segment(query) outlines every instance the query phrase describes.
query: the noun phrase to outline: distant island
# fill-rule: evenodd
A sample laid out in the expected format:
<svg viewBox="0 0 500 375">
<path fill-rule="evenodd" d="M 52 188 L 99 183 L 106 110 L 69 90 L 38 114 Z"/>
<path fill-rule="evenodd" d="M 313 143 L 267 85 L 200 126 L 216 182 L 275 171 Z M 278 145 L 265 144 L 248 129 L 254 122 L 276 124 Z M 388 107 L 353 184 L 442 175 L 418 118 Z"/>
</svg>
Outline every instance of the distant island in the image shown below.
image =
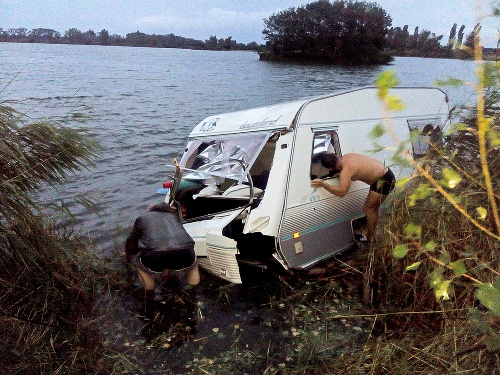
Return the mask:
<svg viewBox="0 0 500 375">
<path fill-rule="evenodd" d="M 474 55 L 474 47 L 477 42 L 481 28 L 478 23 L 467 36 L 464 35 L 465 25 L 461 26 L 457 33 L 457 24 L 452 25 L 446 46 L 441 44 L 444 35 L 438 36 L 430 31 L 416 28 L 411 35 L 406 24 L 403 28 L 391 27 L 392 19 L 378 4 L 361 1 L 352 2 L 343 0 L 333 1 L 319 0 L 306 5 L 281 11 L 264 20 L 265 26 L 263 33 L 267 42 L 260 55 L 262 60 L 281 61 L 304 61 L 351 65 L 381 64 L 389 62 L 393 56 L 403 56 L 472 59 Z M 483 49 L 484 55 L 493 59 L 498 59 L 499 49 Z"/>
<path fill-rule="evenodd" d="M 53 29 L 39 28 L 29 31 L 25 28 L 0 29 L 0 42 L 67 44 L 189 49 L 200 50 L 233 51 L 242 50 L 258 52 L 261 60 L 268 61 L 310 62 L 343 65 L 363 65 L 386 64 L 396 56 L 470 59 L 474 57 L 474 46 L 477 42 L 481 27 L 478 23 L 468 35 L 464 34 L 465 28 L 464 24 L 457 30 L 457 24 L 452 25 L 446 45 L 442 45 L 443 35 L 437 35 L 427 30 L 420 30 L 417 26 L 411 34 L 407 24 L 403 27 L 392 27 L 392 20 L 385 10 L 376 4 L 359 1 L 354 2 L 343 0 L 332 1 L 326 0 L 319 0 L 306 5 L 281 11 L 264 20 L 265 28 L 263 32 L 266 41 L 265 46 L 254 41 L 247 44 L 239 43 L 230 36 L 223 38 L 212 36 L 203 41 L 170 34 L 160 35 L 138 32 L 128 33 L 125 37 L 115 34 L 111 34 L 105 29 L 96 33 L 92 29 L 84 32 L 72 27 L 63 34 Z M 500 48 L 483 48 L 483 58 L 491 60 L 499 60 Z"/>
</svg>

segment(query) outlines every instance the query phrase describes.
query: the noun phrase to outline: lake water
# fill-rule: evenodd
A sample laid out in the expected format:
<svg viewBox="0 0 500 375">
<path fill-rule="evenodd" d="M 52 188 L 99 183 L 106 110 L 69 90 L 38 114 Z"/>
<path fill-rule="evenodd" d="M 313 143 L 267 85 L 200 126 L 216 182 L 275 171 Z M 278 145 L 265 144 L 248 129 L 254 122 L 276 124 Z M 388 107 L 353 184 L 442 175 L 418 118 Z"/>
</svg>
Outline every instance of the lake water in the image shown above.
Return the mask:
<svg viewBox="0 0 500 375">
<path fill-rule="evenodd" d="M 343 67 L 312 65 L 279 64 L 259 61 L 257 54 L 252 52 L 231 52 L 117 47 L 0 43 L 0 100 L 19 100 L 14 107 L 25 112 L 32 119 L 47 117 L 64 120 L 68 126 L 86 128 L 104 145 L 104 150 L 90 171 L 73 175 L 63 189 L 53 194 L 53 198 L 64 199 L 65 204 L 75 212 L 77 226 L 98 242 L 104 253 L 109 252 L 123 237 L 135 218 L 151 203 L 162 199 L 155 192 L 166 178 L 165 164 L 171 164 L 173 157 L 180 158 L 189 133 L 194 126 L 208 115 L 270 104 L 372 84 L 379 73 L 388 69 L 396 70 L 402 86 L 430 86 L 438 79 L 453 77 L 474 81 L 475 62 L 455 60 L 414 58 L 397 58 L 390 66 L 362 67 Z M 74 205 L 74 196 L 88 194 L 99 202 L 101 216 Z M 467 100 L 472 90 L 456 89 L 449 92 L 452 103 Z"/>
<path fill-rule="evenodd" d="M 379 73 L 388 69 L 395 70 L 403 86 L 431 86 L 435 80 L 453 77 L 474 81 L 475 63 L 470 61 L 414 58 L 398 58 L 389 66 L 352 68 L 309 65 L 279 64 L 259 61 L 256 52 L 226 52 L 116 47 L 0 43 L 0 101 L 16 100 L 15 108 L 26 113 L 33 120 L 46 117 L 63 121 L 69 127 L 85 127 L 105 148 L 90 170 L 72 175 L 63 188 L 42 195 L 48 199 L 62 199 L 75 214 L 76 225 L 93 239 L 103 255 L 121 251 L 123 242 L 134 220 L 149 204 L 164 198 L 155 193 L 166 178 L 166 164 L 171 164 L 173 157 L 180 158 L 190 130 L 205 117 L 214 114 L 270 104 L 372 84 Z M 225 350 L 231 351 L 237 340 L 266 359 L 271 348 L 284 353 L 292 341 L 279 332 L 286 329 L 295 335 L 295 317 L 288 322 L 289 308 L 269 305 L 269 300 L 278 300 L 283 297 L 277 283 L 262 281 L 258 288 L 227 289 L 233 303 L 229 309 L 220 299 L 226 292 L 226 284 L 204 275 L 198 304 L 197 311 L 186 312 L 197 316 L 198 327 L 189 332 L 195 336 L 187 347 L 161 355 L 144 349 L 144 338 L 154 333 L 151 327 L 136 319 L 137 300 L 124 298 L 107 302 L 108 318 L 102 321 L 104 335 L 109 345 L 118 352 L 136 356 L 137 362 L 156 369 L 179 367 L 181 374 L 196 357 L 211 357 Z M 75 196 L 86 194 L 99 202 L 100 215 L 87 211 L 74 203 Z M 462 88 L 449 91 L 451 104 L 472 99 L 472 89 Z M 330 327 L 332 340 L 349 340 L 349 332 L 353 331 L 339 323 L 336 329 Z M 175 310 L 175 304 L 168 304 L 178 313 L 186 315 L 185 309 Z M 362 333 L 370 332 L 370 327 L 361 326 Z M 172 316 L 172 310 L 167 310 L 163 316 Z M 325 315 L 331 314 L 325 306 Z"/>
</svg>

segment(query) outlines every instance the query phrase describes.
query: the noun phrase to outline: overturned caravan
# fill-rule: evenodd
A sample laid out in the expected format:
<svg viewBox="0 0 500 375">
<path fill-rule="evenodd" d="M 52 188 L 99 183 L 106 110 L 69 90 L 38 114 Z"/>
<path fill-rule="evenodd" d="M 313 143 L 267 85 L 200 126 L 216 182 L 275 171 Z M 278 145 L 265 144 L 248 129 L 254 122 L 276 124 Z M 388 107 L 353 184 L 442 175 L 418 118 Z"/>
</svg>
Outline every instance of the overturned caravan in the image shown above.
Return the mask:
<svg viewBox="0 0 500 375">
<path fill-rule="evenodd" d="M 408 172 L 391 165 L 393 154 L 398 148 L 398 140 L 409 140 L 411 131 L 417 132 L 408 146 L 415 157 L 425 154 L 429 145 L 427 139 L 439 133 L 448 117 L 449 108 L 446 94 L 435 88 L 393 88 L 392 93 L 401 99 L 405 105 L 403 110 L 383 114 L 383 103 L 378 99 L 376 87 L 368 87 L 270 106 L 211 116 L 196 126 L 191 133 L 174 182 L 168 192 L 166 200 L 174 199 L 179 205 L 184 227 L 195 241 L 195 250 L 202 268 L 230 282 L 241 283 L 240 264 L 250 264 L 265 268 L 274 265 L 290 269 L 305 269 L 354 245 L 356 236 L 364 217 L 363 206 L 369 189 L 368 185 L 358 181 L 352 183 L 347 194 L 341 199 L 322 189 L 311 188 L 310 183 L 313 178 L 324 178 L 331 184 L 338 184 L 338 178 L 320 164 L 321 155 L 327 151 L 340 155 L 353 152 L 370 155 L 391 166 L 397 177 Z M 375 126 L 385 122 L 390 130 L 376 142 L 387 147 L 373 154 L 374 144 L 369 134 Z"/>
</svg>

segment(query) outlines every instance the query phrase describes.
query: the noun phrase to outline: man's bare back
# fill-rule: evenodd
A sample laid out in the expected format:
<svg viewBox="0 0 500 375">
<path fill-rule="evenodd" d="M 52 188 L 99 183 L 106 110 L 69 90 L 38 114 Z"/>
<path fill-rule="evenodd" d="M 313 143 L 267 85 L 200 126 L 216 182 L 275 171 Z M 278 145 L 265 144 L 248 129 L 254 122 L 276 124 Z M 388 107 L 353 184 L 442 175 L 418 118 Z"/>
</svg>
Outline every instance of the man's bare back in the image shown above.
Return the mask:
<svg viewBox="0 0 500 375">
<path fill-rule="evenodd" d="M 371 185 L 383 177 L 386 171 L 384 164 L 377 160 L 364 155 L 352 153 L 349 153 L 344 155 L 339 159 L 335 166 L 330 168 L 340 170 L 338 186 L 331 185 L 321 179 L 316 179 L 311 182 L 312 187 L 322 187 L 333 194 L 342 197 L 346 194 L 351 184 L 351 181 L 361 181 Z"/>
<path fill-rule="evenodd" d="M 325 180 L 317 178 L 311 181 L 311 187 L 316 188 L 320 187 L 337 196 L 341 197 L 345 196 L 348 191 L 352 181 L 361 181 L 371 186 L 363 208 L 366 215 L 367 225 L 363 232 L 365 241 L 371 241 L 373 237 L 378 220 L 378 215 L 379 207 L 393 188 L 394 188 L 395 180 L 393 172 L 380 161 L 364 155 L 352 153 L 348 153 L 339 158 L 332 154 L 327 154 L 322 157 L 322 165 L 332 170 L 340 170 L 339 177 L 339 185 L 330 184 Z"/>
<path fill-rule="evenodd" d="M 336 168 L 340 169 L 340 176 L 344 175 L 349 177 L 351 181 L 361 181 L 371 185 L 382 177 L 386 173 L 386 168 L 382 162 L 367 156 L 359 154 L 349 153 L 342 156 Z"/>
</svg>

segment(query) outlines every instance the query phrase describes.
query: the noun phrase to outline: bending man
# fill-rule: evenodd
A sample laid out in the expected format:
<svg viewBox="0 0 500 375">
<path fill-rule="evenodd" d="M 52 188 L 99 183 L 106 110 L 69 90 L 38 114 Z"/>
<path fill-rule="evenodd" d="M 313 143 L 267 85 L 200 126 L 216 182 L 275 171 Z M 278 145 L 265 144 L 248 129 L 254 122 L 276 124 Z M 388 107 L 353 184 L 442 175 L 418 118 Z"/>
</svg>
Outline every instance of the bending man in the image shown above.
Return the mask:
<svg viewBox="0 0 500 375">
<path fill-rule="evenodd" d="M 367 219 L 367 226 L 362 241 L 372 242 L 379 216 L 379 210 L 380 206 L 387 196 L 393 189 L 395 185 L 395 178 L 393 172 L 381 162 L 373 158 L 361 154 L 349 153 L 340 158 L 332 153 L 326 153 L 321 160 L 321 165 L 331 170 L 335 170 L 340 171 L 339 178 L 339 186 L 334 186 L 330 185 L 324 180 L 320 179 L 316 179 L 311 182 L 312 188 L 321 187 L 333 194 L 337 196 L 342 197 L 346 194 L 352 181 L 362 181 L 371 186 L 363 208 Z"/>
<path fill-rule="evenodd" d="M 126 241 L 125 250 L 127 261 L 131 260 L 134 255 L 139 254 L 135 261 L 139 280 L 146 292 L 146 297 L 154 297 L 155 280 L 161 277 L 166 277 L 170 270 L 187 271 L 187 283 L 193 286 L 198 284 L 200 280 L 198 266 L 194 250 L 194 241 L 185 230 L 180 221 L 177 211 L 164 202 L 149 207 L 149 211 L 136 219 L 132 230 Z"/>
</svg>

